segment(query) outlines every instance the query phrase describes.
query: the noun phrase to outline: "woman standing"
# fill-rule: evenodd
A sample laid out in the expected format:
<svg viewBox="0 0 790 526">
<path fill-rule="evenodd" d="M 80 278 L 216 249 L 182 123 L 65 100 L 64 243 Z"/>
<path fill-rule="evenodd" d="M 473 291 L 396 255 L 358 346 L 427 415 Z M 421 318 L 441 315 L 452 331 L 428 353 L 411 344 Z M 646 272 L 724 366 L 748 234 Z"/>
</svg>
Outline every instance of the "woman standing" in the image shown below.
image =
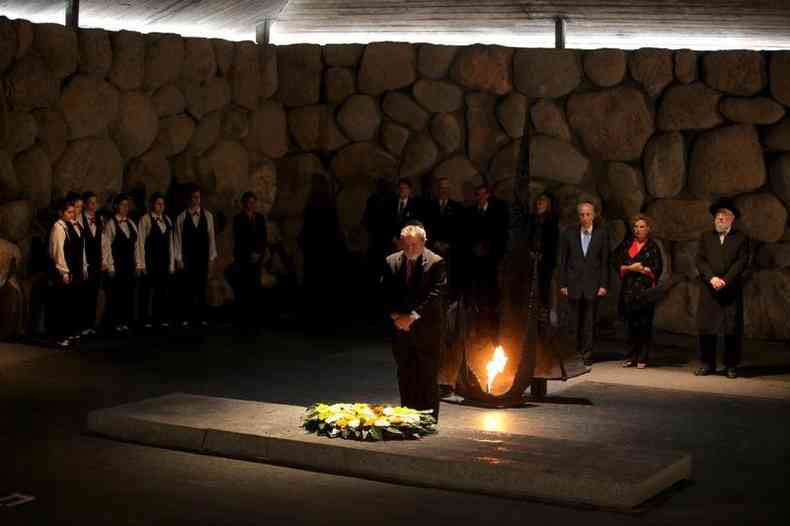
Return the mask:
<svg viewBox="0 0 790 526">
<path fill-rule="evenodd" d="M 616 248 L 613 257 L 613 265 L 622 282 L 619 304 L 620 312 L 625 321 L 630 349 L 622 367 L 631 367 L 635 365 L 641 369 L 647 367 L 649 348 L 652 338 L 655 307 L 647 292 L 654 288 L 663 271 L 663 267 L 660 246 L 650 237 L 651 221 L 647 215 L 637 214 L 631 218 L 632 233 Z"/>
<path fill-rule="evenodd" d="M 129 205 L 129 197 L 121 193 L 113 200 L 114 215 L 106 224 L 102 239 L 102 247 L 103 263 L 109 278 L 110 284 L 109 288 L 110 296 L 108 301 L 110 326 L 116 333 L 127 332 L 132 318 L 135 278 L 138 273 L 137 266 L 137 229 L 132 221 L 128 219 Z"/>
</svg>

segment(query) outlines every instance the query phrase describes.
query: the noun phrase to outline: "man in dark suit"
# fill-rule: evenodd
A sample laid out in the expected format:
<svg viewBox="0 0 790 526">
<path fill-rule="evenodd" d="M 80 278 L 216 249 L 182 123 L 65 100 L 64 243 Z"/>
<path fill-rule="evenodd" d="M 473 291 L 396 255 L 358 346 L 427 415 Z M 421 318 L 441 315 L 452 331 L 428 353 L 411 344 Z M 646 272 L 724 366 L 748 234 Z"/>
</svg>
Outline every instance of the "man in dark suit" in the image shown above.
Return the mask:
<svg viewBox="0 0 790 526">
<path fill-rule="evenodd" d="M 744 315 L 743 304 L 743 275 L 748 265 L 749 255 L 749 240 L 747 236 L 733 228 L 733 222 L 740 214 L 731 199 L 721 199 L 711 206 L 710 211 L 714 218 L 714 230 L 706 232 L 701 236 L 696 262 L 703 285 L 700 294 L 697 323 L 700 336 L 700 357 L 701 365 L 694 373 L 700 377 L 716 372 L 716 347 L 718 334 L 723 333 L 725 342 L 724 365 L 728 378 L 736 378 L 743 338 Z"/>
<path fill-rule="evenodd" d="M 472 300 L 479 310 L 480 318 L 492 332 L 498 327 L 497 311 L 499 299 L 498 288 L 499 269 L 505 253 L 508 234 L 509 216 L 506 204 L 492 196 L 487 185 L 481 185 L 476 188 L 476 205 L 467 210 L 466 231 L 469 244 L 466 251 L 467 257 L 464 265 L 465 283 L 469 286 Z"/>
<path fill-rule="evenodd" d="M 391 235 L 394 248 L 399 242 L 400 234 L 403 227 L 408 223 L 412 221 L 422 221 L 417 200 L 412 194 L 412 184 L 410 180 L 406 178 L 401 178 L 398 182 L 398 198 L 391 204 L 389 209 L 391 225 Z"/>
<path fill-rule="evenodd" d="M 387 257 L 384 275 L 382 281 L 387 306 L 393 328 L 392 342 L 393 352 L 397 365 L 401 405 L 420 410 L 433 410 L 433 415 L 438 421 L 439 409 L 439 390 L 437 382 L 442 331 L 443 299 L 447 282 L 446 263 L 440 256 L 425 248 L 426 232 L 422 225 L 410 224 L 403 228 L 400 239 L 403 249 Z"/>
<path fill-rule="evenodd" d="M 258 212 L 257 196 L 252 192 L 245 192 L 241 198 L 242 211 L 234 217 L 233 223 L 234 255 L 233 271 L 231 274 L 237 312 L 236 322 L 244 326 L 248 326 L 252 324 L 254 313 L 258 310 L 254 303 L 260 287 L 260 272 L 267 247 L 267 228 L 265 216 Z"/>
<path fill-rule="evenodd" d="M 577 349 L 587 366 L 593 365 L 592 356 L 595 339 L 598 300 L 608 294 L 609 282 L 609 239 L 607 229 L 595 225 L 595 205 L 589 201 L 580 201 L 577 206 L 579 225 L 568 228 L 563 232 L 560 242 L 560 263 L 559 284 L 561 295 L 568 297 L 571 329 L 575 331 Z"/>
<path fill-rule="evenodd" d="M 448 178 L 444 177 L 437 180 L 437 198 L 431 200 L 426 203 L 425 214 L 429 248 L 448 262 L 448 293 L 451 298 L 455 296 L 457 265 L 460 235 L 462 229 L 463 207 L 460 203 L 450 198 L 450 184 Z"/>
</svg>

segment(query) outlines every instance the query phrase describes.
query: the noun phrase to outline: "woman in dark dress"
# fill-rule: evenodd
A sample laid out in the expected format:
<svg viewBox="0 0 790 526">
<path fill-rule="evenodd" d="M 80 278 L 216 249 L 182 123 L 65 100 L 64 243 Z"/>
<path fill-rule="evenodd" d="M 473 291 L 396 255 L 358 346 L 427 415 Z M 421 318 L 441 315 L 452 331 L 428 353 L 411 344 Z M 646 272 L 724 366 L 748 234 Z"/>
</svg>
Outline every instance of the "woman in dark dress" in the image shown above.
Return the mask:
<svg viewBox="0 0 790 526">
<path fill-rule="evenodd" d="M 661 250 L 657 243 L 650 237 L 651 221 L 647 215 L 639 214 L 631 218 L 632 233 L 616 248 L 612 259 L 615 270 L 622 281 L 621 291 L 619 299 L 619 310 L 626 323 L 629 347 L 629 352 L 622 366 L 629 367 L 636 366 L 641 369 L 647 367 L 649 348 L 652 338 L 655 307 L 648 292 L 655 287 L 663 271 Z"/>
</svg>

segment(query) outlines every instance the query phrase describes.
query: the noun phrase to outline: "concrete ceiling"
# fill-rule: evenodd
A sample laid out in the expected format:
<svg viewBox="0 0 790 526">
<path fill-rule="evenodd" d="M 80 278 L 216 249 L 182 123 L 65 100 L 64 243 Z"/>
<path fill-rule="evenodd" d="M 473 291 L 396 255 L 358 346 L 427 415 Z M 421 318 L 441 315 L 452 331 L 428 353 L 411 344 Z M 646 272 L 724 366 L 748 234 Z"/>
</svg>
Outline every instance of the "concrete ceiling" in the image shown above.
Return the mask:
<svg viewBox="0 0 790 526">
<path fill-rule="evenodd" d="M 509 45 L 553 45 L 554 16 L 567 17 L 567 47 L 589 48 L 607 46 L 629 48 L 648 46 L 707 49 L 745 48 L 760 49 L 790 49 L 790 0 L 426 0 L 397 1 L 393 0 L 81 0 L 81 25 L 88 27 L 127 28 L 148 32 L 171 31 L 187 35 L 221 37 L 233 40 L 254 38 L 255 23 L 265 18 L 274 18 L 273 41 L 282 43 L 295 41 L 340 42 L 383 40 L 401 40 L 464 43 L 482 42 Z M 0 0 L 0 13 L 13 18 L 63 22 L 65 1 L 61 0 Z"/>
</svg>

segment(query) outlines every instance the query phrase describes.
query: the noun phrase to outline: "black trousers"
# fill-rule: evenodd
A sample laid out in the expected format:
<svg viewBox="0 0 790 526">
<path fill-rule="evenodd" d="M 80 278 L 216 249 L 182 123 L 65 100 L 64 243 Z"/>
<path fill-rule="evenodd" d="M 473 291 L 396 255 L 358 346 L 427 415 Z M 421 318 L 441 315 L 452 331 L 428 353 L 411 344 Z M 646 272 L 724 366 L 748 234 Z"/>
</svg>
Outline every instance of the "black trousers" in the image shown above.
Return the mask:
<svg viewBox="0 0 790 526">
<path fill-rule="evenodd" d="M 716 352 L 718 336 L 714 334 L 700 334 L 700 361 L 703 366 L 716 370 Z M 731 368 L 737 367 L 740 361 L 741 345 L 741 338 L 737 335 L 724 335 L 725 346 L 724 353 L 724 367 Z"/>
<path fill-rule="evenodd" d="M 393 336 L 393 352 L 397 367 L 397 374 L 402 406 L 420 410 L 433 410 L 432 414 L 438 421 L 439 413 L 439 395 L 438 376 L 440 352 L 439 341 L 435 338 L 423 338 L 415 332 L 410 332 L 396 330 Z"/>
<path fill-rule="evenodd" d="M 107 308 L 108 314 L 107 321 L 109 327 L 117 327 L 120 325 L 129 325 L 132 323 L 134 303 L 135 279 L 134 271 L 127 271 L 123 272 L 117 271 L 114 275 L 108 278 L 108 291 Z"/>
<path fill-rule="evenodd" d="M 653 335 L 653 324 L 655 308 L 652 305 L 631 313 L 625 315 L 625 322 L 629 347 L 627 358 L 633 360 L 646 363 L 648 358 Z"/>
<path fill-rule="evenodd" d="M 79 311 L 76 304 L 78 293 L 81 283 L 64 284 L 60 275 L 52 276 L 52 284 L 49 291 L 49 297 L 47 303 L 47 313 L 46 324 L 48 336 L 58 339 L 75 335 L 80 332 L 80 326 Z"/>
<path fill-rule="evenodd" d="M 143 319 L 151 323 L 161 323 L 169 321 L 172 317 L 171 312 L 172 283 L 171 276 L 166 272 L 162 273 L 150 273 L 145 275 L 142 280 L 141 303 L 141 314 Z"/>
<path fill-rule="evenodd" d="M 80 293 L 82 300 L 80 311 L 82 318 L 80 324 L 81 329 L 94 329 L 96 325 L 96 317 L 99 291 L 101 286 L 102 278 L 101 272 L 98 270 L 95 271 L 89 270 L 88 279 L 82 283 Z"/>
<path fill-rule="evenodd" d="M 208 268 L 204 267 L 196 267 L 186 266 L 180 276 L 182 295 L 185 302 L 186 308 L 182 317 L 186 321 L 190 321 L 195 322 L 206 321 L 207 315 L 207 298 L 208 276 Z"/>
<path fill-rule="evenodd" d="M 597 329 L 596 325 L 597 317 L 598 297 L 591 299 L 582 297 L 577 299 L 569 298 L 568 308 L 569 322 L 569 328 L 575 336 L 577 350 L 585 360 L 591 359 L 597 334 Z"/>
</svg>

